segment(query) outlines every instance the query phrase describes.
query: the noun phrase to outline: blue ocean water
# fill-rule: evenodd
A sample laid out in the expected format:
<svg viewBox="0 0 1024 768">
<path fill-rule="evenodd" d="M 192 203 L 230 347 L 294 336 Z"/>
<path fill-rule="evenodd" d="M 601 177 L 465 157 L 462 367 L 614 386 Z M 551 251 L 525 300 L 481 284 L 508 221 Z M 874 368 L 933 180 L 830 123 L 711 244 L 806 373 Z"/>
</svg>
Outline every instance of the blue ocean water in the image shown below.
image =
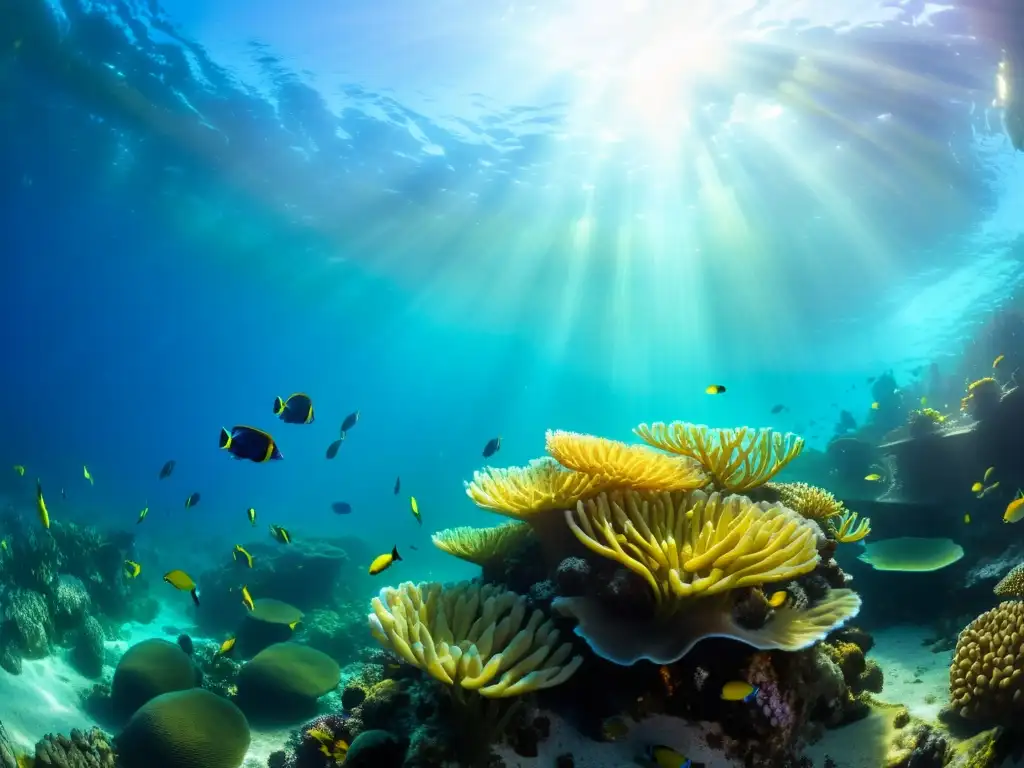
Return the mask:
<svg viewBox="0 0 1024 768">
<path fill-rule="evenodd" d="M 922 3 L 790 3 L 674 4 L 635 2 L 523 4 L 322 2 L 62 2 L 5 0 L 0 38 L 3 368 L 0 467 L 26 465 L 26 477 L 0 473 L 0 492 L 17 505 L 31 497 L 38 476 L 47 490 L 53 518 L 132 527 L 141 541 L 195 557 L 198 543 L 232 540 L 248 506 L 301 537 L 354 535 L 374 553 L 399 545 L 412 578 L 452 577 L 472 571 L 431 548 L 428 534 L 445 526 L 493 524 L 463 494 L 488 439 L 502 435 L 498 465 L 520 465 L 543 453 L 544 429 L 559 427 L 624 439 L 640 421 L 671 420 L 798 429 L 822 449 L 842 408 L 864 417 L 872 397 L 864 380 L 890 368 L 908 385 L 912 370 L 935 361 L 953 371 L 972 332 L 998 309 L 1012 305 L 1019 284 L 1023 159 L 1014 153 L 990 104 L 997 52 L 975 40 L 963 10 Z M 218 429 L 237 423 L 273 430 L 286 459 L 267 466 L 232 461 L 216 447 Z M 271 411 L 272 398 L 300 391 L 313 396 L 317 420 L 310 426 L 281 425 Z M 323 458 L 345 415 L 359 408 L 362 417 L 333 462 Z M 156 480 L 167 459 L 178 461 L 172 478 Z M 423 526 L 409 514 L 409 494 L 418 498 Z M 704 395 L 709 382 L 727 385 L 725 397 Z M 339 499 L 353 504 L 350 517 L 330 512 Z M 197 509 L 182 506 L 193 490 L 203 494 Z M 152 510 L 143 527 L 133 523 L 144 506 Z"/>
</svg>

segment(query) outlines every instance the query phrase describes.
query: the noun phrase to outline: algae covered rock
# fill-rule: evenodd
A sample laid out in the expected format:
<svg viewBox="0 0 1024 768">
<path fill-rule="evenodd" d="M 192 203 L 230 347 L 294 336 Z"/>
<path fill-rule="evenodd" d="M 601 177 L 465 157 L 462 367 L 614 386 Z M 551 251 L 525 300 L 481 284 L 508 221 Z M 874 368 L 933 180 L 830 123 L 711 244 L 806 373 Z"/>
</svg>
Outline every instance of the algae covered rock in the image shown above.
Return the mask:
<svg viewBox="0 0 1024 768">
<path fill-rule="evenodd" d="M 326 654 L 306 646 L 291 642 L 272 645 L 258 654 L 242 668 L 237 682 L 239 702 L 247 711 L 278 719 L 301 717 L 315 709 L 317 699 L 336 688 L 340 680 L 340 666 Z"/>
<path fill-rule="evenodd" d="M 345 764 L 347 768 L 400 768 L 403 763 L 405 752 L 405 747 L 399 738 L 390 732 L 383 730 L 370 730 L 360 733 L 352 742 L 347 753 Z"/>
<path fill-rule="evenodd" d="M 126 718 L 151 699 L 162 694 L 189 689 L 199 684 L 199 672 L 189 657 L 177 644 L 160 639 L 148 639 L 129 648 L 116 667 L 111 686 L 112 707 L 115 714 Z"/>
<path fill-rule="evenodd" d="M 230 701 L 200 688 L 161 694 L 141 706 L 115 740 L 121 768 L 238 768 L 242 765 L 251 740 L 249 725 L 243 713 Z"/>
</svg>

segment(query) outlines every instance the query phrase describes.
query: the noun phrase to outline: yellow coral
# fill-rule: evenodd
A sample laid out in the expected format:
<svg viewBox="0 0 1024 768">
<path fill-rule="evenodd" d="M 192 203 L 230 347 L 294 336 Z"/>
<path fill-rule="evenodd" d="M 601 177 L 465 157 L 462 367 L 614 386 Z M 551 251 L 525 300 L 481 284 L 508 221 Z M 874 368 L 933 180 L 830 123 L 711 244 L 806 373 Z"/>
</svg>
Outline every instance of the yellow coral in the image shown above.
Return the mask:
<svg viewBox="0 0 1024 768">
<path fill-rule="evenodd" d="M 443 530 L 433 534 L 432 541 L 436 547 L 459 558 L 478 565 L 483 565 L 507 553 L 523 542 L 530 535 L 532 530 L 528 524 L 514 520 L 497 526 L 487 528 L 457 527 Z"/>
<path fill-rule="evenodd" d="M 596 553 L 620 563 L 645 579 L 663 608 L 671 611 L 679 600 L 698 595 L 707 596 L 738 588 L 792 579 L 812 571 L 820 559 L 816 548 L 821 531 L 814 523 L 778 504 L 755 503 L 745 497 L 695 492 L 680 494 L 613 491 L 579 504 L 575 511 L 566 510 L 566 520 L 579 541 Z"/>
<path fill-rule="evenodd" d="M 368 616 L 372 634 L 381 644 L 404 660 L 450 686 L 476 692 L 487 698 L 505 698 L 559 685 L 572 676 L 582 662 L 581 656 L 572 657 L 571 643 L 558 644 L 559 633 L 541 611 L 535 609 L 524 624 L 528 611 L 525 598 L 500 587 L 467 582 L 448 587 L 435 583 L 415 585 L 406 581 L 397 588 L 385 588 L 372 602 L 373 613 Z"/>
<path fill-rule="evenodd" d="M 850 511 L 842 512 L 840 524 L 835 533 L 835 539 L 841 543 L 854 543 L 862 540 L 868 536 L 871 530 L 870 525 L 870 518 L 863 518 L 858 523 L 858 513 Z"/>
<path fill-rule="evenodd" d="M 632 445 L 599 437 L 564 431 L 550 431 L 546 432 L 546 450 L 555 460 L 568 469 L 604 478 L 610 487 L 628 487 L 635 490 L 674 491 L 694 490 L 705 485 L 708 480 L 698 463 L 687 457 L 676 457 L 657 452 L 643 445 Z"/>
<path fill-rule="evenodd" d="M 775 432 L 769 429 L 757 430 L 745 427 L 734 429 L 713 429 L 704 425 L 676 422 L 667 425 L 659 422 L 650 425 L 641 424 L 633 432 L 650 445 L 674 454 L 689 457 L 699 462 L 710 476 L 716 489 L 741 492 L 763 485 L 800 454 L 804 446 L 804 440 L 796 434 Z"/>
<path fill-rule="evenodd" d="M 1016 566 L 1007 573 L 995 586 L 993 590 L 994 594 L 1001 597 L 1020 598 L 1024 598 L 1024 562 Z"/>
<path fill-rule="evenodd" d="M 824 526 L 832 518 L 842 516 L 845 509 L 843 503 L 827 490 L 801 482 L 791 482 L 789 483 L 769 483 L 767 487 L 776 492 L 782 504 L 798 512 L 805 517 L 815 520 Z"/>
<path fill-rule="evenodd" d="M 1024 712 L 1024 665 L 1020 652 L 1021 639 L 1024 635 L 1024 603 L 1017 601 L 1006 601 L 977 617 L 959 635 L 950 672 L 950 690 L 951 704 L 963 717 L 988 723 L 1017 723 Z"/>
<path fill-rule="evenodd" d="M 572 507 L 581 499 L 599 492 L 607 486 L 607 481 L 603 478 L 565 470 L 552 458 L 535 459 L 528 467 L 490 468 L 475 472 L 472 481 L 465 484 L 467 495 L 479 506 L 516 519 L 528 520 L 531 516 L 540 512 Z"/>
</svg>

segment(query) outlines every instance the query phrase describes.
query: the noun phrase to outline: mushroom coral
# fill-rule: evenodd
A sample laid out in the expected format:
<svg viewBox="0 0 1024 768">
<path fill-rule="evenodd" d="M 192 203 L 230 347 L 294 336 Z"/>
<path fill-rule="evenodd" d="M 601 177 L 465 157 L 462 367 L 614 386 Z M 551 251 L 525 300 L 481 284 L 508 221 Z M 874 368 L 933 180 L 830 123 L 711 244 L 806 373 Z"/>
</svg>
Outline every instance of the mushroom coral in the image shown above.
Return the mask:
<svg viewBox="0 0 1024 768">
<path fill-rule="evenodd" d="M 528 521 L 541 512 L 562 509 L 574 505 L 579 499 L 598 492 L 607 487 L 607 482 L 601 477 L 566 470 L 551 458 L 546 457 L 532 461 L 527 467 L 495 468 L 489 467 L 481 471 L 476 471 L 471 482 L 466 483 L 466 493 L 478 506 L 516 519 Z"/>
<path fill-rule="evenodd" d="M 811 572 L 820 561 L 817 547 L 823 535 L 816 523 L 779 504 L 756 503 L 745 497 L 693 491 L 686 493 L 656 493 L 627 490 L 603 493 L 564 512 L 567 522 L 578 540 L 592 551 L 631 570 L 646 582 L 654 597 L 654 614 L 645 620 L 622 621 L 592 597 L 557 598 L 552 608 L 579 621 L 576 631 L 598 655 L 625 666 L 644 659 L 663 665 L 682 658 L 701 639 L 714 636 L 731 637 L 761 649 L 799 650 L 815 642 L 859 612 L 860 598 L 848 589 L 831 590 L 820 602 L 806 608 L 786 607 L 774 611 L 764 626 L 754 629 L 742 626 L 733 618 L 733 591 L 791 579 Z"/>
<path fill-rule="evenodd" d="M 433 534 L 432 541 L 437 548 L 463 560 L 482 566 L 496 558 L 501 557 L 513 550 L 532 534 L 532 530 L 528 524 L 513 520 L 503 524 L 487 528 L 476 528 L 463 526 L 446 529 Z"/>
<path fill-rule="evenodd" d="M 952 707 L 964 718 L 992 723 L 1008 724 L 1018 722 L 1024 710 L 1024 664 L 1020 651 L 1020 640 L 1024 633 L 1024 603 L 1017 601 L 1006 601 L 978 616 L 959 635 L 950 669 L 950 694 Z"/>
<path fill-rule="evenodd" d="M 964 548 L 947 538 L 908 537 L 890 538 L 863 544 L 864 550 L 857 558 L 870 565 L 873 569 L 881 571 L 928 572 L 939 570 L 959 561 L 964 555 Z"/>
<path fill-rule="evenodd" d="M 713 429 L 707 426 L 681 422 L 659 423 L 641 424 L 633 430 L 646 443 L 667 452 L 696 460 L 708 474 L 715 489 L 736 492 L 746 491 L 766 483 L 802 452 L 804 439 L 792 433 L 781 434 L 770 429 L 735 428 Z"/>
</svg>

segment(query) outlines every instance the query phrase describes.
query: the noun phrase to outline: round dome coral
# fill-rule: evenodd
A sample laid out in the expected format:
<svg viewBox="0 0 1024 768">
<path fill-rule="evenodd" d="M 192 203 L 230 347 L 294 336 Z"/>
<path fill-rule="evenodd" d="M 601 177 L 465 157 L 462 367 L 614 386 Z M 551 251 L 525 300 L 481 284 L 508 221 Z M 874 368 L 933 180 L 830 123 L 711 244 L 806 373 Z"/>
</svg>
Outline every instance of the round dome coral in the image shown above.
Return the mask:
<svg viewBox="0 0 1024 768">
<path fill-rule="evenodd" d="M 1008 723 L 1019 720 L 1024 713 L 1024 603 L 1017 601 L 1007 601 L 980 615 L 960 633 L 950 671 L 950 688 L 951 704 L 963 717 L 988 723 Z"/>
</svg>

